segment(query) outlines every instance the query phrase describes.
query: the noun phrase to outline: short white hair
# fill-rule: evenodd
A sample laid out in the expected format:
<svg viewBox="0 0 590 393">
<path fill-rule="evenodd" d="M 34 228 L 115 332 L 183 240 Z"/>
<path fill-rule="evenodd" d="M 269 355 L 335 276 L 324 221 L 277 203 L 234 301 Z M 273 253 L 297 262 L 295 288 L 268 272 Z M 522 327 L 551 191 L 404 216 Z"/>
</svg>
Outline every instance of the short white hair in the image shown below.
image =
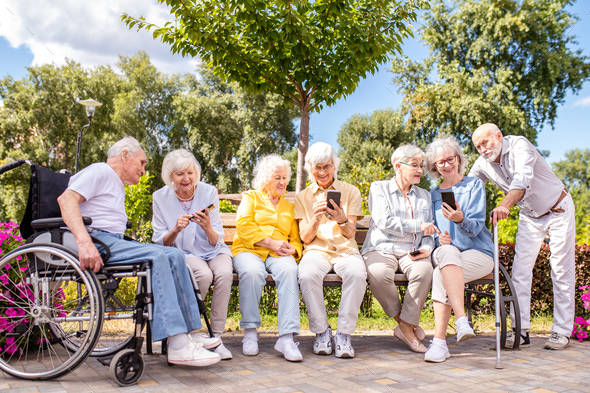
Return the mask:
<svg viewBox="0 0 590 393">
<path fill-rule="evenodd" d="M 252 181 L 252 188 L 256 190 L 264 190 L 267 185 L 272 181 L 272 176 L 276 168 L 281 166 L 285 168 L 287 172 L 287 183 L 289 182 L 292 174 L 290 161 L 287 160 L 276 154 L 270 154 L 261 157 L 256 165 L 254 169 L 254 177 Z"/>
<path fill-rule="evenodd" d="M 130 136 L 126 136 L 112 145 L 108 152 L 108 159 L 122 155 L 126 151 L 133 156 L 137 156 L 138 150 L 143 150 L 139 142 L 134 138 Z"/>
<path fill-rule="evenodd" d="M 337 174 L 340 162 L 341 161 L 333 147 L 327 143 L 321 142 L 317 142 L 310 147 L 305 158 L 305 169 L 313 182 L 317 182 L 313 173 L 314 166 L 328 162 L 331 160 L 333 162 L 334 168 L 333 178 L 337 180 Z"/>
<path fill-rule="evenodd" d="M 407 144 L 398 147 L 394 152 L 391 157 L 391 163 L 395 171 L 396 164 L 401 162 L 405 162 L 411 159 L 420 159 L 424 160 L 425 156 L 424 151 L 415 145 Z"/>
<path fill-rule="evenodd" d="M 172 176 L 173 172 L 182 171 L 189 168 L 194 170 L 197 184 L 200 180 L 201 172 L 201 167 L 200 165 L 192 153 L 186 149 L 180 148 L 182 149 L 177 149 L 170 152 L 165 156 L 162 167 L 161 177 L 165 184 L 171 187 L 173 182 Z"/>
<path fill-rule="evenodd" d="M 447 151 L 450 151 L 457 156 L 459 160 L 458 173 L 462 175 L 465 171 L 467 160 L 458 142 L 452 135 L 446 138 L 436 138 L 427 146 L 426 155 L 426 163 L 425 168 L 431 178 L 437 179 L 441 177 L 441 175 L 437 169 L 436 164 L 437 157 Z"/>
</svg>

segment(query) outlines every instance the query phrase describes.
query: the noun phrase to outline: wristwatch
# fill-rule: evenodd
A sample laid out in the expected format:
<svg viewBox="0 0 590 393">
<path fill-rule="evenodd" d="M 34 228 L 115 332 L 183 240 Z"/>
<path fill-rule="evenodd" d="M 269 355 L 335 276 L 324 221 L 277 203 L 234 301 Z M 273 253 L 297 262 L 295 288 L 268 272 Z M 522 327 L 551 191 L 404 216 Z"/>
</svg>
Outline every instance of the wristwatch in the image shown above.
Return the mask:
<svg viewBox="0 0 590 393">
<path fill-rule="evenodd" d="M 349 221 L 348 217 L 347 220 L 345 222 L 341 223 L 337 224 L 342 227 L 346 225 Z"/>
</svg>

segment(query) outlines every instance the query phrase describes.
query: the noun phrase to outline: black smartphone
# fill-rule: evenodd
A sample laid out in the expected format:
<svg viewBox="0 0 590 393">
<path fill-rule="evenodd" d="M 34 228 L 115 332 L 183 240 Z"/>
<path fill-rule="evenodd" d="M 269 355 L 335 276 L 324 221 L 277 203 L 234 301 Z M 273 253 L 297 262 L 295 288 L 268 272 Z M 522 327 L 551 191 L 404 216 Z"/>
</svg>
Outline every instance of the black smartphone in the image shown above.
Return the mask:
<svg viewBox="0 0 590 393">
<path fill-rule="evenodd" d="M 445 192 L 441 192 L 442 201 L 447 203 L 452 209 L 456 210 L 456 206 L 455 202 L 454 193 L 451 191 L 447 191 Z"/>
<path fill-rule="evenodd" d="M 408 253 L 410 254 L 408 255 L 415 256 L 419 254 L 420 254 L 421 251 L 419 250 L 415 250 Z"/>
<path fill-rule="evenodd" d="M 332 200 L 339 206 L 340 206 L 341 196 L 341 192 L 338 190 L 328 190 L 327 195 L 327 207 L 333 210 L 334 208 L 330 200 Z"/>
</svg>

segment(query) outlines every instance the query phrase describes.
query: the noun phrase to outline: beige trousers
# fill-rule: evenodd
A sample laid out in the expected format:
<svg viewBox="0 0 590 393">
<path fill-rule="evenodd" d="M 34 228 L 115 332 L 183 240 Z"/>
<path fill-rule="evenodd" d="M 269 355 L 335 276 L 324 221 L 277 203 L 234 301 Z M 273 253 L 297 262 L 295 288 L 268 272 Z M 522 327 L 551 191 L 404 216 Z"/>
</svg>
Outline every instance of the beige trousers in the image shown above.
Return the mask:
<svg viewBox="0 0 590 393">
<path fill-rule="evenodd" d="M 332 269 L 342 280 L 342 293 L 338 316 L 338 332 L 345 334 L 351 334 L 355 331 L 359 311 L 366 289 L 366 282 L 367 274 L 362 257 L 358 254 L 335 258 L 334 266 L 321 252 L 311 250 L 307 252 L 302 258 L 299 265 L 299 284 L 308 312 L 310 331 L 317 334 L 321 334 L 329 327 L 327 317 L 323 292 L 323 279 Z"/>
<path fill-rule="evenodd" d="M 436 267 L 433 272 L 432 287 L 432 299 L 450 306 L 450 304 L 442 277 L 441 269 L 447 265 L 454 265 L 462 267 L 465 283 L 481 278 L 493 271 L 493 258 L 477 250 L 467 250 L 462 252 L 454 246 L 450 245 L 445 245 L 437 248 L 433 254 L 433 263 Z"/>
<path fill-rule="evenodd" d="M 227 312 L 233 278 L 233 270 L 232 259 L 229 255 L 221 253 L 212 259 L 207 261 L 197 257 L 190 257 L 186 258 L 186 262 L 189 266 L 196 280 L 203 298 L 204 299 L 212 283 L 214 284 L 214 289 L 212 294 L 211 309 L 211 326 L 213 333 L 224 333 L 226 324 Z"/>
<path fill-rule="evenodd" d="M 395 256 L 377 251 L 371 251 L 364 255 L 365 262 L 367 269 L 370 290 L 390 318 L 400 315 L 401 320 L 413 325 L 419 325 L 421 311 L 428 295 L 432 279 L 433 268 L 430 259 L 420 259 L 413 262 L 407 255 L 399 258 Z M 394 281 L 397 271 L 404 273 L 409 281 L 402 308 L 397 288 Z"/>
</svg>

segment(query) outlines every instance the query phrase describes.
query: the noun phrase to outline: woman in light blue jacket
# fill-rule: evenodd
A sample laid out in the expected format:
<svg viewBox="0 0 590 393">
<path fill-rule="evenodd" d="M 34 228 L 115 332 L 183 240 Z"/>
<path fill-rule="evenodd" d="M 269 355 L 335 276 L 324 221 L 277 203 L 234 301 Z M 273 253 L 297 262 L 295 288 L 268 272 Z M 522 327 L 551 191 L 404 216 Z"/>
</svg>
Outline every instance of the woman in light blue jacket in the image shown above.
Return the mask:
<svg viewBox="0 0 590 393">
<path fill-rule="evenodd" d="M 214 284 L 211 306 L 211 328 L 217 338 L 224 332 L 233 275 L 231 251 L 224 242 L 224 231 L 219 212 L 219 202 L 217 188 L 200 181 L 201 168 L 192 153 L 184 149 L 178 149 L 167 154 L 163 162 L 162 177 L 166 185 L 153 194 L 153 242 L 165 246 L 175 246 L 184 252 L 186 260 L 204 297 L 212 283 Z M 232 359 L 232 353 L 222 344 L 214 350 L 220 354 L 222 359 Z"/>
<path fill-rule="evenodd" d="M 436 267 L 433 272 L 432 295 L 435 318 L 435 332 L 433 341 L 425 355 L 425 360 L 432 362 L 443 362 L 450 356 L 445 339 L 446 331 L 452 308 L 455 314 L 457 329 L 457 342 L 463 341 L 476 336 L 467 319 L 464 308 L 464 283 L 483 277 L 493 270 L 493 246 L 490 233 L 485 226 L 486 218 L 486 194 L 483 182 L 477 178 L 463 176 L 467 161 L 458 143 L 453 137 L 443 139 L 436 139 L 428 146 L 426 154 L 426 168 L 432 178 L 443 178 L 442 183 L 431 191 L 433 211 L 435 223 L 441 232 L 436 238 L 437 248 L 433 253 L 432 263 Z M 441 192 L 452 192 L 456 203 L 454 208 L 442 200 Z"/>
</svg>

